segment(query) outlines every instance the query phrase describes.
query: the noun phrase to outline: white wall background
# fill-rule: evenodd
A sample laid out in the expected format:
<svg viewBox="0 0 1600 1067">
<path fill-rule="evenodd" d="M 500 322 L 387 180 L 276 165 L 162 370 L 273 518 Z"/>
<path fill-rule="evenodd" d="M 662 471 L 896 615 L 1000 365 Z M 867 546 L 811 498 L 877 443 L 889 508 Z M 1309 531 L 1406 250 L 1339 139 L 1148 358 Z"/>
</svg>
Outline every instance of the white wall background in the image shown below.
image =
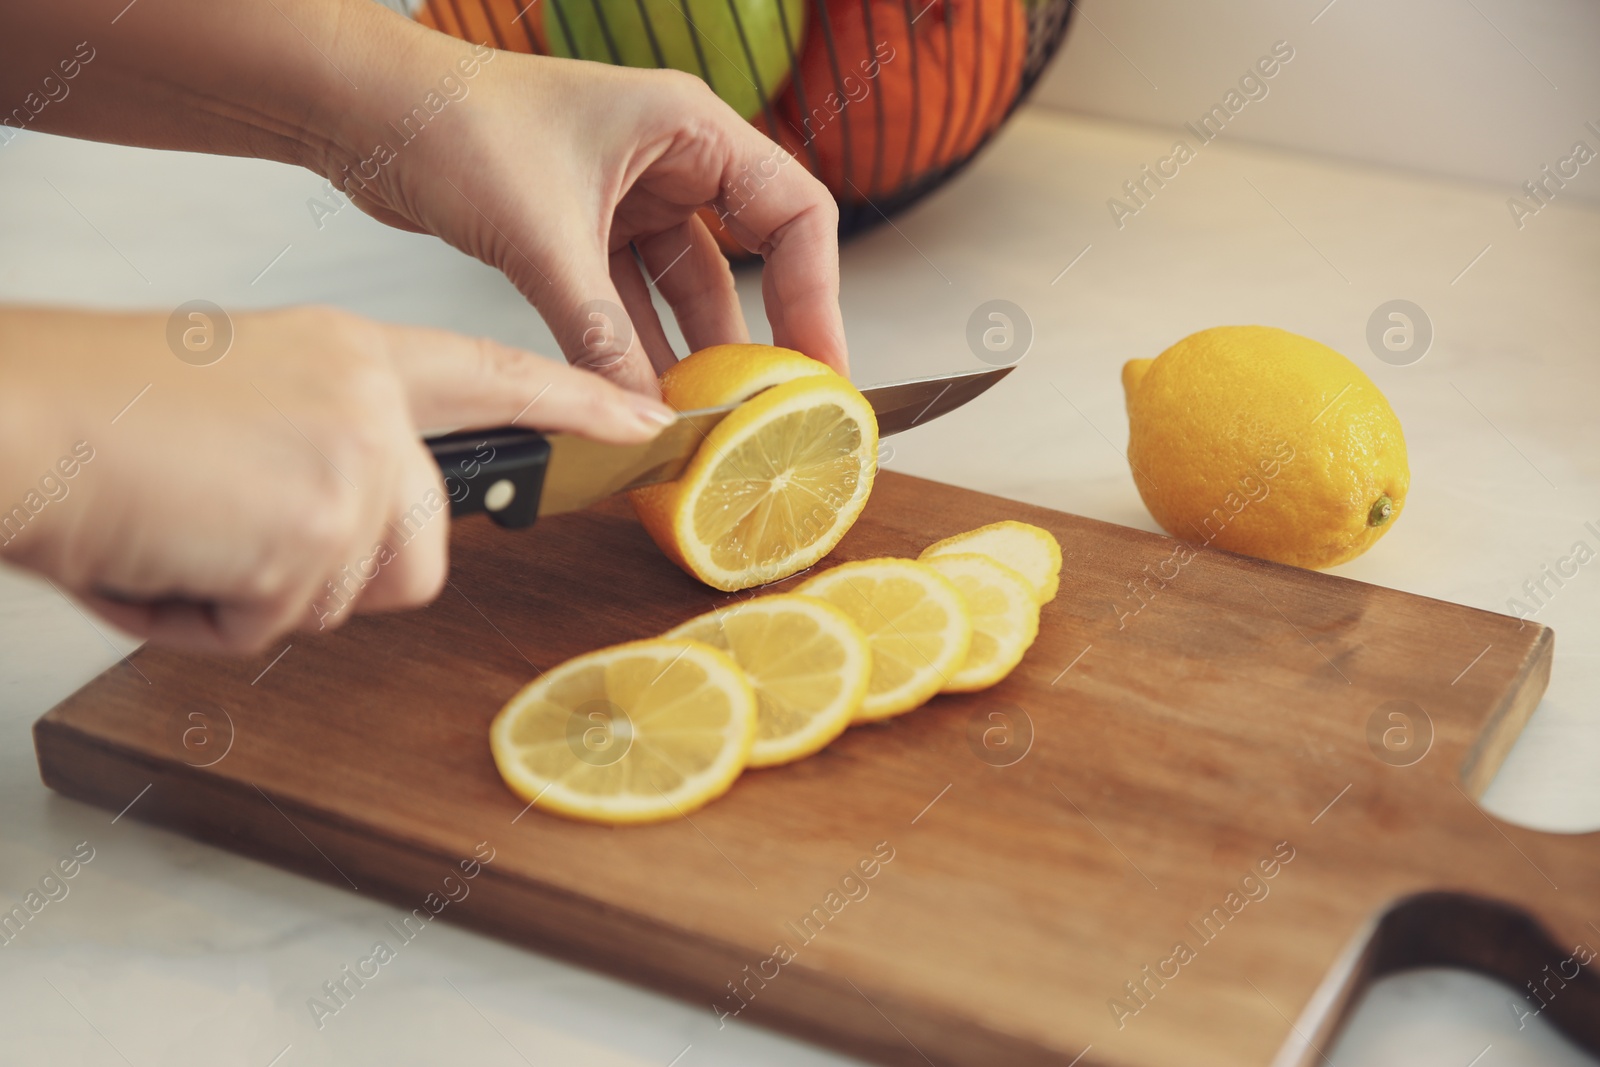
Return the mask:
<svg viewBox="0 0 1600 1067">
<path fill-rule="evenodd" d="M 1177 128 L 1205 113 L 1276 40 L 1288 40 L 1296 56 L 1269 84 L 1269 96 L 1246 105 L 1223 136 L 1488 183 L 1514 195 L 1546 165 L 1568 156 L 1579 138 L 1600 152 L 1600 136 L 1584 124 L 1600 125 L 1600 3 L 1590 0 L 1281 0 L 1080 0 L 1067 42 L 1033 99 L 1038 103 L 1094 115 Z M 1556 194 L 1600 203 L 1600 160 L 1595 160 Z"/>
</svg>

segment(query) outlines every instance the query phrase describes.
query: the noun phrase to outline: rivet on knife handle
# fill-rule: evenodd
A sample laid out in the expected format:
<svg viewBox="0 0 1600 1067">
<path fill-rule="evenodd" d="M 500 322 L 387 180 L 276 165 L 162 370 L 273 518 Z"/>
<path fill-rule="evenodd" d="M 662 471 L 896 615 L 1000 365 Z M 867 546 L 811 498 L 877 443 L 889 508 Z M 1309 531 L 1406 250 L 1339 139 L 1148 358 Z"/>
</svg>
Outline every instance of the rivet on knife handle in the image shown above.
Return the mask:
<svg viewBox="0 0 1600 1067">
<path fill-rule="evenodd" d="M 536 431 L 508 427 L 495 429 L 461 432 L 429 439 L 425 442 L 442 471 L 453 518 L 484 512 L 496 523 L 513 529 L 531 525 L 536 518 L 551 449 L 547 440 Z"/>
</svg>

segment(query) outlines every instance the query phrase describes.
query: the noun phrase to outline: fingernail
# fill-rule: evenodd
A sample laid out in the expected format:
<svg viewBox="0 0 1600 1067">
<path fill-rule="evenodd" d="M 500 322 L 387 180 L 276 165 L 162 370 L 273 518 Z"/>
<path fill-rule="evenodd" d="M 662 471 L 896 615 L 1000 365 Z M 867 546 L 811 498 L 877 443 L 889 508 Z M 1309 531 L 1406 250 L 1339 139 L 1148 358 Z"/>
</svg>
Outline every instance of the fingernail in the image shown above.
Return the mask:
<svg viewBox="0 0 1600 1067">
<path fill-rule="evenodd" d="M 638 420 L 654 433 L 675 421 L 678 414 L 663 403 L 652 398 L 640 395 L 634 395 L 629 397 L 629 402 Z"/>
</svg>

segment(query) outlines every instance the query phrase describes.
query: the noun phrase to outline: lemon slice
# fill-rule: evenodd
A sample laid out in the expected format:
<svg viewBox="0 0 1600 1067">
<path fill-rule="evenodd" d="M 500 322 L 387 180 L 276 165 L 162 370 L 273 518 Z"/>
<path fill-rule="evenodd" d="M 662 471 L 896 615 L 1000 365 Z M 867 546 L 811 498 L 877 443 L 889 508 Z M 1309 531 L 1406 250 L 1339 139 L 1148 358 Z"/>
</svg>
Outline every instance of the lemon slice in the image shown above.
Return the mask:
<svg viewBox="0 0 1600 1067">
<path fill-rule="evenodd" d="M 1021 574 L 987 556 L 971 553 L 951 553 L 932 556 L 923 561 L 953 582 L 962 593 L 972 619 L 973 637 L 965 660 L 940 689 L 946 692 L 969 692 L 987 688 L 1002 680 L 1020 661 L 1037 636 L 1041 606 L 1034 587 Z"/>
<path fill-rule="evenodd" d="M 747 762 L 750 767 L 771 767 L 817 753 L 847 728 L 867 692 L 873 662 L 867 636 L 845 613 L 822 600 L 795 594 L 777 594 L 760 597 L 701 615 L 669 631 L 665 636 L 694 639 L 728 652 L 750 680 L 757 698 L 756 738 Z"/>
<path fill-rule="evenodd" d="M 741 669 L 726 654 L 710 646 L 686 639 L 657 639 L 625 643 L 582 655 L 551 669 L 517 693 L 500 711 L 490 729 L 491 751 L 502 776 L 512 791 L 539 808 L 582 820 L 614 824 L 656 822 L 685 815 L 724 793 L 743 770 L 755 735 L 757 698 Z"/>
<path fill-rule="evenodd" d="M 914 709 L 945 686 L 964 661 L 972 639 L 972 620 L 958 587 L 930 566 L 907 559 L 881 558 L 842 564 L 804 582 L 796 591 L 825 600 L 841 609 L 866 633 L 872 650 L 872 672 L 867 693 L 853 721 L 877 721 Z"/>
<path fill-rule="evenodd" d="M 974 553 L 987 556 L 1017 572 L 1033 586 L 1040 604 L 1050 602 L 1057 594 L 1062 561 L 1061 546 L 1048 531 L 1034 525 L 1012 520 L 1006 520 L 981 527 L 938 541 L 924 549 L 918 558 L 925 561 L 934 556 L 955 553 Z"/>
<path fill-rule="evenodd" d="M 858 517 L 870 493 L 876 468 L 877 424 L 871 405 L 846 379 L 823 367 L 824 373 L 797 378 L 769 387 L 738 407 L 711 430 L 680 479 L 635 490 L 630 497 L 645 528 L 665 554 L 690 574 L 717 589 L 732 591 L 776 581 L 811 566 L 833 548 Z"/>
</svg>

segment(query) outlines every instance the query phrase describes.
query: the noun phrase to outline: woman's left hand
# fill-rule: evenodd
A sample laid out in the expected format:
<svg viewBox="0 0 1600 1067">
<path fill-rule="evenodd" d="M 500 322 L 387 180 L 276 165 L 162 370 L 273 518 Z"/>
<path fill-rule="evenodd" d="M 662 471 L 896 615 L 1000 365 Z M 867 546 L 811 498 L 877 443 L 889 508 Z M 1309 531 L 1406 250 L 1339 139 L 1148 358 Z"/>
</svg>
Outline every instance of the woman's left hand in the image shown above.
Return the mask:
<svg viewBox="0 0 1600 1067">
<path fill-rule="evenodd" d="M 399 227 L 431 233 L 503 271 L 546 319 L 568 359 L 638 391 L 656 394 L 656 376 L 676 359 L 651 302 L 651 282 L 670 306 L 690 350 L 749 338 L 727 262 L 697 210 L 711 203 L 746 247 L 765 256 L 764 297 L 775 343 L 802 351 L 844 372 L 848 362 L 838 302 L 837 207 L 821 182 L 690 75 L 499 52 L 424 31 L 397 69 L 393 86 L 377 87 L 383 103 L 347 117 L 335 140 L 347 146 L 320 163 L 327 176 L 369 214 Z"/>
<path fill-rule="evenodd" d="M 302 164 L 325 175 L 368 213 L 396 226 L 433 234 L 505 272 L 546 319 L 567 357 L 643 394 L 657 394 L 656 374 L 675 359 L 653 308 L 646 273 L 671 309 L 691 349 L 748 339 L 730 270 L 696 211 L 711 204 L 740 241 L 765 257 L 764 299 L 775 342 L 846 371 L 846 349 L 838 304 L 837 207 L 822 184 L 691 75 L 495 51 L 427 29 L 372 0 L 172 0 L 131 6 L 124 0 L 76 0 L 71 4 L 16 4 L 0 20 L 17 63 L 0 63 L 0 99 L 41 100 L 39 86 L 60 91 L 32 117 L 32 128 L 119 143 L 261 157 Z"/>
</svg>

